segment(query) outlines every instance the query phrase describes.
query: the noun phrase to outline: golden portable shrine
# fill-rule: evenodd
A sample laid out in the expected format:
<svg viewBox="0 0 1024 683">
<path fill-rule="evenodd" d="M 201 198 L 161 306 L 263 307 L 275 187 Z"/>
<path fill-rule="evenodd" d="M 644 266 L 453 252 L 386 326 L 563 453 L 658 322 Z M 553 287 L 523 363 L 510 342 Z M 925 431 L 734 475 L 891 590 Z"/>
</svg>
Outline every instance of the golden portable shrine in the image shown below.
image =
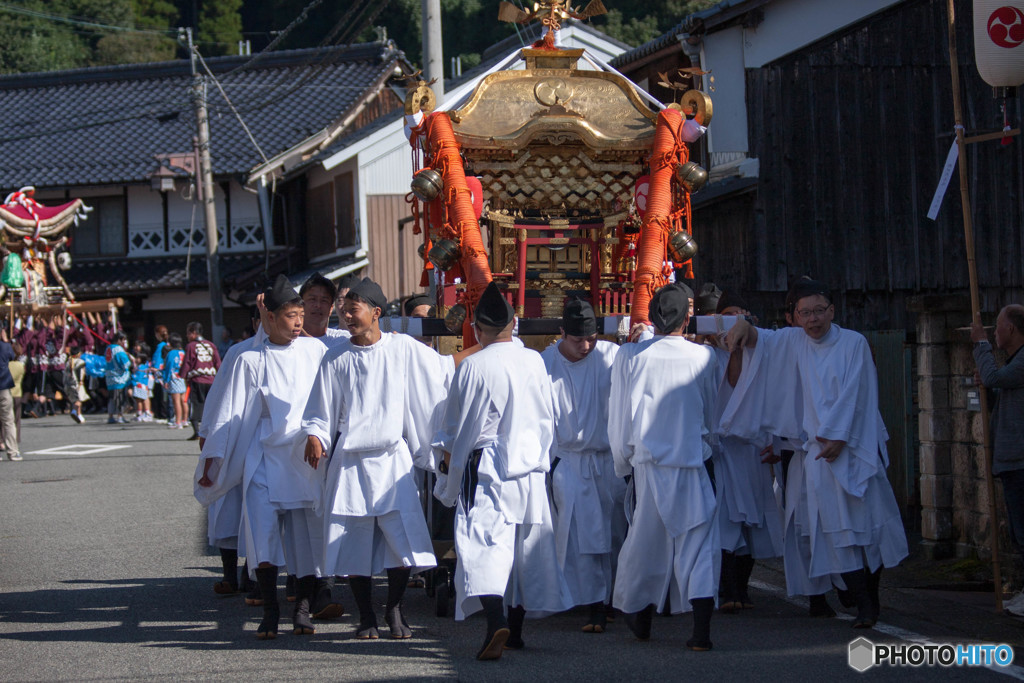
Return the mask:
<svg viewBox="0 0 1024 683">
<path fill-rule="evenodd" d="M 560 21 L 569 16 L 584 18 L 605 12 L 599 0 L 578 12 L 562 0 L 550 0 L 528 13 L 502 2 L 500 19 L 523 22 L 539 18 L 548 29 L 543 38 L 519 53 L 525 68 L 496 71 L 484 77 L 469 97 L 452 111 L 436 111 L 433 93 L 422 80 L 411 89 L 406 100 L 407 132 L 421 159 L 412 181 L 415 220 L 423 235 L 424 285 L 435 286 L 439 313 L 450 333 L 472 339 L 470 315 L 481 292 L 492 279 L 499 284 L 520 317 L 519 334 L 555 334 L 568 296 L 588 299 L 603 322 L 605 334 L 628 328 L 627 322 L 646 322 L 651 297 L 677 267 L 692 275 L 690 260 L 697 251 L 691 235 L 690 195 L 707 181 L 707 172 L 689 158 L 689 143 L 699 139 L 712 115 L 711 98 L 697 89 L 686 89 L 679 102 L 666 106 L 656 102 L 618 72 L 578 49 L 561 49 L 555 44 Z"/>
</svg>

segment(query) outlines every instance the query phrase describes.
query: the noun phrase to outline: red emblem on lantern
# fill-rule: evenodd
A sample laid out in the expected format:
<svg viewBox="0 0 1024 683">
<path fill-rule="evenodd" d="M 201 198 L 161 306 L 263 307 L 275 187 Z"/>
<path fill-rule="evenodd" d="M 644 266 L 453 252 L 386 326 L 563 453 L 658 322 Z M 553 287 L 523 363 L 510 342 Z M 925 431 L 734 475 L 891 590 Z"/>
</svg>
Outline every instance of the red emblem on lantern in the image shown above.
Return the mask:
<svg viewBox="0 0 1024 683">
<path fill-rule="evenodd" d="M 1004 6 L 995 10 L 991 15 L 987 24 L 988 34 L 994 44 L 1004 48 L 1014 48 L 1024 43 L 1024 14 L 1017 7 Z"/>
</svg>

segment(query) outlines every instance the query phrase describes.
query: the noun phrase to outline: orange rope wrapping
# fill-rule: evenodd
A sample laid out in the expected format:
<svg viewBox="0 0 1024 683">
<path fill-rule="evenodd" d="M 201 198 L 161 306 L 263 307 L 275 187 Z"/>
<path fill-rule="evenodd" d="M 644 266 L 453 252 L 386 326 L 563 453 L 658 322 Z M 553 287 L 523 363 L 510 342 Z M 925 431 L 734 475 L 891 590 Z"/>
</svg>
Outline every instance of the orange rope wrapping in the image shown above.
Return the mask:
<svg viewBox="0 0 1024 683">
<path fill-rule="evenodd" d="M 650 303 L 656 290 L 665 284 L 671 270 L 666 264 L 667 241 L 670 234 L 679 226 L 684 212 L 688 215 L 688 203 L 673 212 L 673 200 L 672 179 L 676 165 L 688 161 L 689 149 L 681 138 L 683 118 L 680 112 L 669 108 L 659 113 L 650 163 L 650 186 L 646 211 L 637 246 L 637 264 L 631 308 L 631 325 L 641 322 L 649 324 Z"/>
<path fill-rule="evenodd" d="M 446 215 L 442 232 L 458 241 L 460 248 L 460 263 L 466 282 L 467 330 L 473 309 L 483 291 L 492 279 L 492 275 L 480 229 L 474 210 L 472 200 L 451 122 L 447 112 L 435 112 L 424 119 L 423 124 L 428 148 L 432 153 L 432 166 L 442 174 L 445 190 L 444 204 Z M 472 330 L 468 338 L 472 340 Z"/>
</svg>

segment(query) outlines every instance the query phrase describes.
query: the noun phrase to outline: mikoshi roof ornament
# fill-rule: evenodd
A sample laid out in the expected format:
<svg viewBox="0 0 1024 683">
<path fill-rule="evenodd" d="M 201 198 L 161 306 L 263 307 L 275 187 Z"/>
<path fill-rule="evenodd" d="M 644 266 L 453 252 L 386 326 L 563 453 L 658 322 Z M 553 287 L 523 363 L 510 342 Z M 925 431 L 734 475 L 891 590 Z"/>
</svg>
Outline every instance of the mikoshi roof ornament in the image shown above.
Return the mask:
<svg viewBox="0 0 1024 683">
<path fill-rule="evenodd" d="M 74 297 L 60 273 L 58 267 L 58 256 L 61 269 L 67 270 L 70 266 L 70 255 L 67 250 L 69 244 L 68 229 L 82 219 L 87 218 L 90 209 L 80 198 L 55 206 L 46 206 L 35 200 L 34 186 L 26 186 L 8 194 L 0 208 L 0 230 L 3 237 L 0 241 L 0 251 L 5 261 L 16 258 L 20 261 L 25 276 L 21 285 L 0 284 L 0 300 L 6 295 L 7 287 L 13 285 L 24 290 L 21 303 L 48 304 L 46 290 L 46 273 L 47 267 L 60 286 L 67 300 L 74 301 Z"/>
</svg>

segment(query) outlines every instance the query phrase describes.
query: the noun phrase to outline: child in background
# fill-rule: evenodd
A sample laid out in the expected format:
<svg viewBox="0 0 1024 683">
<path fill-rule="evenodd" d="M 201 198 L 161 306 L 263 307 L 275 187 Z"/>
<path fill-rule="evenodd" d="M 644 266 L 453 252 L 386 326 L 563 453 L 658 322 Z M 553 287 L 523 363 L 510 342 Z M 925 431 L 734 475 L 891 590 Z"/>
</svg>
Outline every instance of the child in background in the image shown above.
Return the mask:
<svg viewBox="0 0 1024 683">
<path fill-rule="evenodd" d="M 150 347 L 144 343 L 138 343 L 136 347 L 137 366 L 133 374 L 133 395 L 136 405 L 136 415 L 135 420 L 139 422 L 149 422 L 153 420 L 150 398 L 153 380 L 153 367 L 150 358 Z"/>
<path fill-rule="evenodd" d="M 63 373 L 62 391 L 70 408 L 70 414 L 73 420 L 80 424 L 84 424 L 85 420 L 82 411 L 82 403 L 90 399 L 85 387 L 85 363 L 81 356 L 81 349 L 78 345 L 73 343 L 67 347 L 67 359 Z"/>
<path fill-rule="evenodd" d="M 174 414 L 168 421 L 168 428 L 183 428 L 187 422 L 187 417 L 184 398 L 186 388 L 184 380 L 178 373 L 181 367 L 184 356 L 182 338 L 180 334 L 174 333 L 169 336 L 168 341 L 170 348 L 165 358 L 162 378 L 164 382 L 165 389 L 173 400 Z"/>
</svg>

